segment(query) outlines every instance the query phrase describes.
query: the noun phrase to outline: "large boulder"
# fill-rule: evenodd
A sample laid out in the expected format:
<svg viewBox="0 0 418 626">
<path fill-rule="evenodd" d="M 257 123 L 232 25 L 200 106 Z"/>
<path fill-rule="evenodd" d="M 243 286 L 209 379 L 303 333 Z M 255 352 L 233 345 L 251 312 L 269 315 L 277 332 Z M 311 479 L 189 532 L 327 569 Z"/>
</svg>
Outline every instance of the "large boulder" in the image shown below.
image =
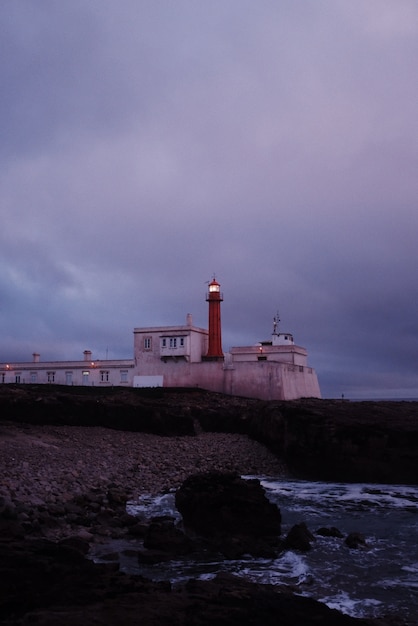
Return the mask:
<svg viewBox="0 0 418 626">
<path fill-rule="evenodd" d="M 292 549 L 304 552 L 311 550 L 311 542 L 315 540 L 314 536 L 309 530 L 304 522 L 302 523 L 294 525 L 290 530 L 284 542 L 284 547 L 287 549 Z"/>
<path fill-rule="evenodd" d="M 182 516 L 185 529 L 205 538 L 212 547 L 222 552 L 228 558 L 236 558 L 247 553 L 256 556 L 273 556 L 278 548 L 281 529 L 281 514 L 279 508 L 268 500 L 258 479 L 244 480 L 238 474 L 231 472 L 226 473 L 213 471 L 190 476 L 183 483 L 176 494 L 176 506 Z"/>
</svg>

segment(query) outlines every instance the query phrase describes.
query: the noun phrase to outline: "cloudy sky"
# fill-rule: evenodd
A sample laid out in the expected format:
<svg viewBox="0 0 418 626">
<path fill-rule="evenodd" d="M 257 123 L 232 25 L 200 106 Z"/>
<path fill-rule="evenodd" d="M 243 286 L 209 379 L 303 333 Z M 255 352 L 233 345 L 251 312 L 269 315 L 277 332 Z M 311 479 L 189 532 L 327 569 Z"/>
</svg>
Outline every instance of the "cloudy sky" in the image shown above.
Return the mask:
<svg viewBox="0 0 418 626">
<path fill-rule="evenodd" d="M 206 283 L 215 274 L 222 286 L 223 348 L 253 344 L 270 336 L 274 314 L 279 311 L 282 331 L 293 332 L 296 343 L 308 348 L 309 364 L 316 368 L 324 397 L 418 397 L 418 174 L 418 3 L 414 0 L 88 0 L 3 0 L 0 5 L 1 131 L 0 166 L 0 361 L 31 360 L 32 351 L 41 352 L 41 360 L 81 358 L 84 349 L 91 349 L 95 358 L 131 358 L 134 326 L 182 324 L 190 311 L 195 325 L 207 327 Z"/>
</svg>

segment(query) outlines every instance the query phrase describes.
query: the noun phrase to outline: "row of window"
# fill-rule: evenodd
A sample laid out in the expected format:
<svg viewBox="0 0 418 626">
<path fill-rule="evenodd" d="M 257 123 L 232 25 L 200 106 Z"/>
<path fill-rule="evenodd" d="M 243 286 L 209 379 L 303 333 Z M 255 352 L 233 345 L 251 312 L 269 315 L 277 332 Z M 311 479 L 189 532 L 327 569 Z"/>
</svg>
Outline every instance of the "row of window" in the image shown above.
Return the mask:
<svg viewBox="0 0 418 626">
<path fill-rule="evenodd" d="M 185 338 L 183 337 L 170 337 L 168 338 L 162 338 L 161 343 L 162 348 L 166 348 L 167 346 L 171 348 L 184 347 L 185 343 Z"/>
<path fill-rule="evenodd" d="M 167 348 L 167 347 L 171 348 L 184 347 L 185 345 L 185 337 L 165 337 L 161 339 L 161 348 Z M 152 349 L 152 337 L 144 337 L 143 344 L 144 350 L 148 351 Z"/>
<path fill-rule="evenodd" d="M 101 370 L 99 375 L 100 379 L 100 382 L 109 382 L 110 378 L 110 370 Z M 56 383 L 56 371 L 46 371 L 46 382 L 51 383 Z M 65 385 L 73 385 L 73 372 L 68 370 L 65 374 Z M 39 382 L 38 372 L 30 372 L 29 377 L 29 383 L 35 384 Z M 124 383 L 128 382 L 128 370 L 120 370 L 120 382 Z M 82 378 L 83 384 L 89 384 L 90 371 L 86 370 L 82 372 Z M 24 382 L 25 382 L 21 372 L 15 372 L 14 378 L 15 378 L 14 382 L 18 384 Z M 1 372 L 1 382 L 5 384 L 6 378 L 6 372 Z"/>
</svg>

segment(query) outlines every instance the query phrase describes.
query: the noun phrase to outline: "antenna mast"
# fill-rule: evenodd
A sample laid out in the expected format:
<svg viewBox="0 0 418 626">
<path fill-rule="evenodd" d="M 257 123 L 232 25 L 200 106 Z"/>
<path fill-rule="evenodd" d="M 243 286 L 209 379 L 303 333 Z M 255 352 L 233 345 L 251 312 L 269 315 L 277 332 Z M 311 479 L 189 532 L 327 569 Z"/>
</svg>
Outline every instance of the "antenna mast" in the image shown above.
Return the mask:
<svg viewBox="0 0 418 626">
<path fill-rule="evenodd" d="M 278 325 L 280 322 L 279 312 L 277 310 L 277 312 L 273 319 L 273 334 L 276 335 L 277 333 L 277 329 Z"/>
</svg>

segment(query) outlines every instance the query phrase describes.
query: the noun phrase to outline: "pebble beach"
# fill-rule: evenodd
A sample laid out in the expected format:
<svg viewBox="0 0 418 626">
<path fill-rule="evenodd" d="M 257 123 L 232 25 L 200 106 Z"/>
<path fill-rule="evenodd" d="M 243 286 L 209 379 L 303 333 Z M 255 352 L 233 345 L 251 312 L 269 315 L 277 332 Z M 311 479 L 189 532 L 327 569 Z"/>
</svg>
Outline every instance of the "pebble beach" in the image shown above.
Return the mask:
<svg viewBox="0 0 418 626">
<path fill-rule="evenodd" d="M 38 506 L 64 503 L 93 490 L 101 491 L 111 486 L 122 489 L 134 500 L 145 494 L 156 494 L 179 486 L 186 477 L 193 473 L 211 470 L 222 470 L 235 471 L 241 474 L 280 475 L 285 473 L 283 465 L 263 446 L 242 434 L 200 433 L 195 436 L 167 437 L 137 432 L 118 431 L 99 427 L 83 427 L 40 425 L 30 425 L 22 423 L 2 422 L 0 426 L 0 470 L 1 476 L 0 497 L 10 502 Z"/>
</svg>

